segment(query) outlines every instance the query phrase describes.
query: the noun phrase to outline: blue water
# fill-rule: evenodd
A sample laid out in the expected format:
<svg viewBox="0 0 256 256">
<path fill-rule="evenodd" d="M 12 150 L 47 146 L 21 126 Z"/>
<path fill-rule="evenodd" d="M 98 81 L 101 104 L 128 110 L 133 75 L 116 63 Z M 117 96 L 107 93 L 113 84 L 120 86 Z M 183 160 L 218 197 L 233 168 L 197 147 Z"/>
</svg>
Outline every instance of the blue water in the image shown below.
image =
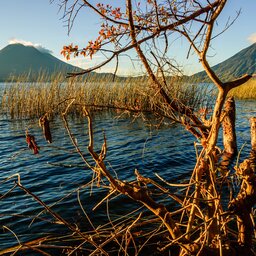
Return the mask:
<svg viewBox="0 0 256 256">
<path fill-rule="evenodd" d="M 106 216 L 106 203 L 102 204 L 98 209 L 92 212 L 92 208 L 107 194 L 108 190 L 94 188 L 91 192 L 89 187 L 82 187 L 92 179 L 92 173 L 76 152 L 71 142 L 60 118 L 55 118 L 51 122 L 53 144 L 47 144 L 44 140 L 37 120 L 10 120 L 0 116 L 0 197 L 6 194 L 15 184 L 18 174 L 22 184 L 47 204 L 47 206 L 61 200 L 52 208 L 69 222 L 77 225 L 85 230 L 90 230 L 90 226 L 84 216 L 77 200 L 77 189 L 80 188 L 80 195 L 83 206 L 97 227 Z M 157 173 L 169 182 L 182 182 L 189 178 L 195 162 L 194 138 L 180 126 L 164 124 L 158 129 L 138 118 L 126 117 L 117 118 L 117 114 L 106 112 L 93 115 L 95 147 L 99 153 L 103 140 L 103 130 L 106 136 L 108 149 L 106 161 L 107 167 L 113 175 L 125 180 L 133 180 L 135 167 L 142 175 L 157 179 L 154 173 Z M 36 217 L 44 209 L 32 197 L 26 194 L 17 187 L 0 200 L 0 227 L 6 226 L 16 234 L 21 242 L 48 234 L 54 234 L 68 231 L 63 225 L 53 223 L 54 219 L 45 212 Z M 245 142 L 246 144 L 241 155 L 241 159 L 246 157 L 250 149 L 250 141 L 249 118 L 256 115 L 256 101 L 241 102 L 237 102 L 237 129 L 238 145 L 240 149 Z M 88 141 L 88 133 L 86 119 L 69 119 L 72 132 L 81 150 L 88 161 L 93 164 L 87 151 Z M 113 200 L 112 214 L 115 215 L 127 213 L 138 206 L 133 204 L 123 196 Z M 0 228 L 0 250 L 18 243 L 16 238 L 6 229 Z M 27 128 L 35 137 L 40 147 L 40 154 L 34 155 L 27 147 L 25 139 L 25 132 Z M 5 179 L 14 175 L 9 181 Z"/>
</svg>

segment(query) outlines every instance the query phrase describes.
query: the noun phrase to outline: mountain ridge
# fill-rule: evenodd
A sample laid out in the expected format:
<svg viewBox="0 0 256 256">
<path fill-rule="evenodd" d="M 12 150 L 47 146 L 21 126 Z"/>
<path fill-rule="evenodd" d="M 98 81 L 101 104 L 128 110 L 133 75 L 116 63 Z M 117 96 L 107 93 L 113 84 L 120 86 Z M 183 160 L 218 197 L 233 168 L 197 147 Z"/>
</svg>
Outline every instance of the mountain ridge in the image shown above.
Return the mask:
<svg viewBox="0 0 256 256">
<path fill-rule="evenodd" d="M 66 63 L 60 60 L 49 53 L 43 52 L 32 46 L 26 46 L 22 44 L 9 44 L 0 51 L 0 80 L 4 81 L 12 77 L 16 77 L 21 75 L 25 75 L 30 73 L 32 76 L 36 76 L 43 72 L 50 74 L 62 72 L 78 72 L 82 70 L 82 69 Z"/>
<path fill-rule="evenodd" d="M 219 76 L 221 80 L 225 82 L 229 80 L 235 79 L 245 74 L 249 74 L 251 75 L 256 73 L 256 43 L 253 43 L 253 44 L 241 50 L 229 58 L 220 63 L 216 65 L 212 66 L 212 70 Z M 201 71 L 191 76 L 192 78 L 201 82 L 209 82 L 210 80 L 207 75 L 205 71 Z"/>
<path fill-rule="evenodd" d="M 10 44 L 0 50 L 0 81 L 4 82 L 15 77 L 22 75 L 29 75 L 28 79 L 32 80 L 37 78 L 41 73 L 49 75 L 62 72 L 64 75 L 69 72 L 80 72 L 82 69 L 62 61 L 48 52 L 41 51 L 33 46 L 26 46 L 22 44 Z M 256 42 L 248 47 L 241 50 L 240 51 L 224 61 L 212 67 L 213 70 L 220 78 L 223 82 L 237 78 L 245 74 L 252 74 L 256 73 Z M 211 82 L 204 70 L 189 77 L 184 76 L 185 79 L 189 78 L 189 80 L 201 82 Z M 108 76 L 113 79 L 114 75 L 111 73 L 100 73 L 92 72 L 93 75 L 98 76 Z M 120 78 L 125 79 L 125 77 L 119 77 Z"/>
</svg>

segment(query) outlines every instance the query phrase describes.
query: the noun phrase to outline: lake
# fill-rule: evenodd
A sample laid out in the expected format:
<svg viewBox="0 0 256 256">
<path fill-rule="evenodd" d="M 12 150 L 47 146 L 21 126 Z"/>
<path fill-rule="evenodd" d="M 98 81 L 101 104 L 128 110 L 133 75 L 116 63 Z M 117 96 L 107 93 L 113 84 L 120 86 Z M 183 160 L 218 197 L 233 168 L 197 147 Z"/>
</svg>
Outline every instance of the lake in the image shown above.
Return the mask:
<svg viewBox="0 0 256 256">
<path fill-rule="evenodd" d="M 17 235 L 21 243 L 47 234 L 60 234 L 67 231 L 64 226 L 54 222 L 53 218 L 45 212 L 40 212 L 44 209 L 31 197 L 18 188 L 11 190 L 18 174 L 23 185 L 36 195 L 48 205 L 56 203 L 52 208 L 65 219 L 85 230 L 91 228 L 86 219 L 78 202 L 77 189 L 79 188 L 81 203 L 95 225 L 103 224 L 106 219 L 106 202 L 94 211 L 91 210 L 107 194 L 107 190 L 95 186 L 92 190 L 84 185 L 92 180 L 92 172 L 83 162 L 75 150 L 71 142 L 60 118 L 56 118 L 50 123 L 54 143 L 48 144 L 44 141 L 41 129 L 38 125 L 38 120 L 11 120 L 1 115 L 0 120 L 0 194 L 1 198 L 0 211 L 0 227 L 6 226 Z M 98 112 L 93 115 L 95 146 L 99 152 L 103 141 L 103 131 L 106 136 L 108 148 L 106 162 L 107 166 L 111 173 L 124 180 L 134 180 L 134 170 L 138 169 L 141 174 L 157 180 L 156 173 L 171 183 L 185 181 L 189 178 L 195 163 L 195 157 L 194 138 L 179 125 L 173 125 L 163 124 L 157 129 L 140 118 L 124 115 L 119 116 L 112 112 Z M 238 101 L 237 106 L 237 136 L 239 149 L 246 143 L 241 154 L 241 159 L 246 157 L 250 149 L 250 129 L 249 118 L 256 115 L 256 101 Z M 85 119 L 77 118 L 70 118 L 69 123 L 73 134 L 82 151 L 91 164 L 93 163 L 87 151 L 88 141 L 87 123 Z M 123 196 L 110 201 L 111 217 L 122 216 L 138 206 Z M 17 241 L 14 235 L 6 229 L 0 229 L 0 249 L 16 245 Z M 40 153 L 36 156 L 27 147 L 25 136 L 26 128 L 34 135 L 40 148 Z"/>
</svg>

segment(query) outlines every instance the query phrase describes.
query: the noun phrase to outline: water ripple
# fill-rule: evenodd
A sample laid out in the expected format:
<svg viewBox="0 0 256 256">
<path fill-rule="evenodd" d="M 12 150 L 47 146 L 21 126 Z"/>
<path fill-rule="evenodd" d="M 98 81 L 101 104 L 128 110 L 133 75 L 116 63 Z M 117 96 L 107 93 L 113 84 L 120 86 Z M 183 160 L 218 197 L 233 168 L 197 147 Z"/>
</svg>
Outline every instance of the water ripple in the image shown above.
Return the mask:
<svg viewBox="0 0 256 256">
<path fill-rule="evenodd" d="M 1 155 L 0 164 L 0 182 L 14 174 L 19 174 L 23 185 L 38 196 L 46 203 L 50 205 L 59 200 L 61 201 L 52 208 L 68 220 L 84 227 L 90 228 L 82 219 L 82 214 L 78 202 L 76 189 L 90 181 L 92 173 L 75 151 L 61 120 L 54 120 L 51 125 L 54 142 L 50 145 L 44 141 L 36 120 L 7 120 L 0 117 L 0 151 Z M 186 179 L 193 169 L 195 159 L 194 138 L 178 126 L 166 127 L 156 130 L 146 125 L 141 120 L 121 119 L 114 119 L 109 113 L 94 115 L 95 149 L 100 152 L 103 141 L 103 130 L 106 136 L 108 149 L 106 163 L 111 173 L 125 180 L 134 180 L 134 170 L 138 169 L 141 174 L 156 179 L 154 173 L 157 173 L 170 182 Z M 0 226 L 5 225 L 12 229 L 24 242 L 31 237 L 39 236 L 43 233 L 60 232 L 64 227 L 60 225 L 47 225 L 53 222 L 52 217 L 43 212 L 30 227 L 29 224 L 43 209 L 33 198 L 16 188 L 1 200 L 0 211 Z M 238 102 L 237 135 L 239 148 L 247 142 L 241 157 L 246 157 L 250 148 L 249 118 L 256 108 L 255 100 L 250 102 Z M 104 204 L 94 213 L 92 209 L 107 193 L 102 189 L 93 189 L 90 196 L 90 188 L 81 188 L 81 200 L 94 221 L 100 223 L 106 217 Z M 85 120 L 70 120 L 70 126 L 74 137 L 88 161 L 93 164 L 87 151 L 88 141 L 87 125 Z M 25 140 L 25 131 L 27 127 L 36 138 L 40 147 L 40 155 L 35 155 L 27 148 Z M 122 214 L 136 206 L 128 199 L 122 196 L 112 201 L 117 206 L 116 213 Z M 7 232 L 0 234 L 0 242 L 1 248 L 15 244 L 16 240 Z M 16 176 L 0 185 L 0 195 L 5 195 L 14 185 Z"/>
</svg>

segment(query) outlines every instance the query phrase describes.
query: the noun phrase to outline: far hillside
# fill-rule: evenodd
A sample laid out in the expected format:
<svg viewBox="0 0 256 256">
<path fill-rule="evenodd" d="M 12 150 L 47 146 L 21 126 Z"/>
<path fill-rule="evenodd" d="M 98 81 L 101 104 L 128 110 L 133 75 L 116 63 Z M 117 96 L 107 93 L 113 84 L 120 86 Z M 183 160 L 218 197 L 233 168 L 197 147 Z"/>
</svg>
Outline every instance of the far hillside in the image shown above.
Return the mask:
<svg viewBox="0 0 256 256">
<path fill-rule="evenodd" d="M 11 44 L 0 50 L 0 81 L 12 80 L 22 75 L 28 78 L 29 81 L 37 81 L 39 76 L 43 73 L 49 78 L 57 73 L 62 73 L 64 77 L 68 72 L 79 72 L 83 70 L 60 60 L 49 53 L 41 51 L 33 46 L 25 46 L 21 44 Z M 256 42 L 250 46 L 242 50 L 233 56 L 217 65 L 213 66 L 213 69 L 220 78 L 224 81 L 226 81 L 237 78 L 245 74 L 252 74 L 256 73 Z M 117 77 L 110 73 L 101 73 L 91 72 L 89 76 L 98 79 L 107 77 L 111 81 L 115 78 L 122 82 L 126 81 L 127 77 Z M 200 82 L 211 82 L 204 71 L 197 73 L 190 77 L 193 81 Z M 148 79 L 144 76 L 138 77 L 129 77 L 129 80 L 139 81 L 143 78 Z M 188 77 L 184 76 L 187 81 Z M 84 76 L 85 80 L 86 76 Z"/>
<path fill-rule="evenodd" d="M 256 43 L 255 43 L 250 46 L 240 51 L 236 54 L 224 61 L 212 67 L 213 69 L 220 78 L 224 81 L 226 81 L 240 77 L 245 74 L 252 74 L 256 73 Z M 196 80 L 196 81 L 205 82 L 210 82 L 210 81 L 205 72 L 203 71 L 193 75 L 192 78 Z"/>
<path fill-rule="evenodd" d="M 30 79 L 36 79 L 37 76 L 43 72 L 48 75 L 53 75 L 51 74 L 63 72 L 63 74 L 69 72 L 78 72 L 82 69 L 66 63 L 60 60 L 47 52 L 43 52 L 32 46 L 25 46 L 21 44 L 11 44 L 0 50 L 0 81 L 6 81 L 11 77 L 15 77 L 23 75 L 27 76 L 29 74 Z"/>
</svg>

